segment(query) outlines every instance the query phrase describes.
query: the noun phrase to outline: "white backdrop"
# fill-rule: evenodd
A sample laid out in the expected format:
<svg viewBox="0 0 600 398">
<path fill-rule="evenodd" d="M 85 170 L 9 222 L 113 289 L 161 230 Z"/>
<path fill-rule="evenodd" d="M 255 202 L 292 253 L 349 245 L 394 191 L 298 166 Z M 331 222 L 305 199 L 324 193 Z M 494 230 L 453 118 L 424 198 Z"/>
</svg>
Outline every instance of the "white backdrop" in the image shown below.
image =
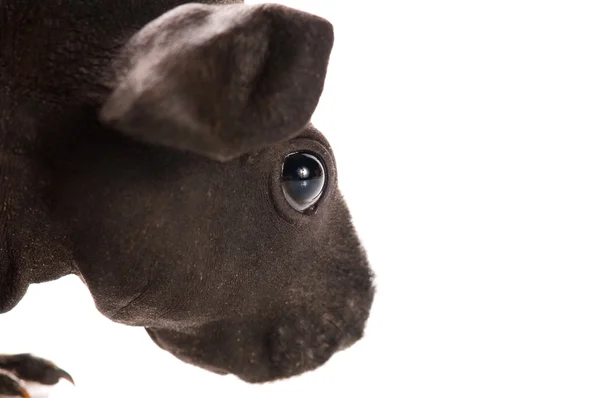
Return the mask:
<svg viewBox="0 0 600 398">
<path fill-rule="evenodd" d="M 0 352 L 32 352 L 53 359 L 75 376 L 77 389 L 61 384 L 51 397 L 197 397 L 241 395 L 252 397 L 364 396 L 391 397 L 578 397 L 600 397 L 600 56 L 600 13 L 594 1 L 385 1 L 299 0 L 281 2 L 324 16 L 335 24 L 336 40 L 325 91 L 313 122 L 328 135 L 337 155 L 340 183 L 378 278 L 378 292 L 365 338 L 317 371 L 283 382 L 262 386 L 249 386 L 231 376 L 218 376 L 183 364 L 156 347 L 142 330 L 114 324 L 97 314 L 87 290 L 74 276 L 32 288 L 16 310 L 0 318 Z"/>
</svg>

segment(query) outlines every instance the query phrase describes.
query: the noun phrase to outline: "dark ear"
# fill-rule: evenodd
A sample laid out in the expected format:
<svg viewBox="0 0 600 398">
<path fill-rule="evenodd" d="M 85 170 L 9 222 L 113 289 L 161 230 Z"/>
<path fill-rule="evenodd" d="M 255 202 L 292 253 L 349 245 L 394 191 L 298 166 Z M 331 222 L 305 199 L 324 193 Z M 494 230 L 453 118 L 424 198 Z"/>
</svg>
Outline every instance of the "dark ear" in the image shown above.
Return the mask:
<svg viewBox="0 0 600 398">
<path fill-rule="evenodd" d="M 124 133 L 143 141 L 194 151 L 213 159 L 224 161 L 290 138 L 300 131 L 310 120 L 321 96 L 333 41 L 333 29 L 330 23 L 320 17 L 279 5 L 216 5 L 187 4 L 171 10 L 144 27 L 130 39 L 116 60 L 113 90 L 100 112 L 100 120 Z"/>
</svg>

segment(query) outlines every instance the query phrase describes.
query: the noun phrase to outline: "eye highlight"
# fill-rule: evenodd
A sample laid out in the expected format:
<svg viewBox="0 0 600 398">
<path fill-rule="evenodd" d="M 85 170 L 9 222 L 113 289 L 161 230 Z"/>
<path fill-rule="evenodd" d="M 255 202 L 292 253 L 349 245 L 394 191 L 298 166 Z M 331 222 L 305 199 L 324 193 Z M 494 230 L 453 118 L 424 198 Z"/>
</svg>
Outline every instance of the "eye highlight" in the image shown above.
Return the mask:
<svg viewBox="0 0 600 398">
<path fill-rule="evenodd" d="M 313 206 L 319 199 L 322 195 L 326 180 L 325 169 L 320 159 L 316 156 L 307 152 L 296 152 L 286 156 L 283 163 L 281 181 L 282 189 L 286 200 L 297 212 L 305 212 Z"/>
</svg>

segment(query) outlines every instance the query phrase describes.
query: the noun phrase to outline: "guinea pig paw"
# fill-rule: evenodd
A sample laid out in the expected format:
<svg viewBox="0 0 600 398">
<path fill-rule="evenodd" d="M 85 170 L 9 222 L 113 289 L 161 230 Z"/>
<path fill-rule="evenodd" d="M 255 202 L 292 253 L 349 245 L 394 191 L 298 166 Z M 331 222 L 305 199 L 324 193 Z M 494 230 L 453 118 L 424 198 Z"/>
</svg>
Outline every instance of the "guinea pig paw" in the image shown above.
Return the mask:
<svg viewBox="0 0 600 398">
<path fill-rule="evenodd" d="M 9 397 L 30 398 L 30 395 L 26 389 L 23 382 L 11 373 L 6 371 L 0 370 L 0 397 Z"/>
<path fill-rule="evenodd" d="M 30 354 L 17 354 L 13 355 L 0 355 L 0 397 L 16 397 L 29 398 L 47 394 L 51 388 L 57 384 L 62 378 L 74 385 L 74 380 L 66 371 L 58 367 L 54 363 L 43 358 L 37 357 Z"/>
</svg>

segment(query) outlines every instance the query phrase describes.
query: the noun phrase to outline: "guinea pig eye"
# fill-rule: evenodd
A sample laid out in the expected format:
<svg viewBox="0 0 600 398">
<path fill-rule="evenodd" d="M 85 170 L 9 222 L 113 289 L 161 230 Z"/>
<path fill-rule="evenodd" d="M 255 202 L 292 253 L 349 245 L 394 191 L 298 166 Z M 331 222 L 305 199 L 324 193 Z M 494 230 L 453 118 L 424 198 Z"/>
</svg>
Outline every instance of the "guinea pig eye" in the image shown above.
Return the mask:
<svg viewBox="0 0 600 398">
<path fill-rule="evenodd" d="M 281 183 L 283 192 L 286 200 L 294 209 L 300 212 L 304 212 L 316 203 L 322 194 L 325 183 L 325 171 L 322 162 L 315 156 L 306 152 L 298 152 L 287 155 L 283 164 Z"/>
</svg>

